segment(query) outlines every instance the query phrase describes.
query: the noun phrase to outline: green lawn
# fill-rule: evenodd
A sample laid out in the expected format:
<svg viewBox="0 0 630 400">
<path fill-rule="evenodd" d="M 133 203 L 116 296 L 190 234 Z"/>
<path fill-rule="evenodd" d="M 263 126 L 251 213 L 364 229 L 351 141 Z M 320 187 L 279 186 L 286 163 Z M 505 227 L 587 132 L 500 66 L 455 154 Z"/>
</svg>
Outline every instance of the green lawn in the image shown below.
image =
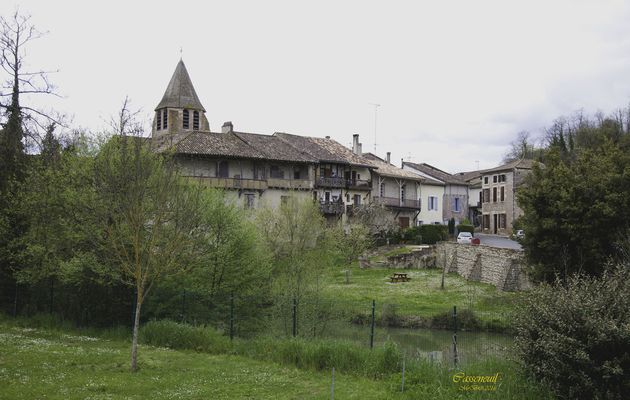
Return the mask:
<svg viewBox="0 0 630 400">
<path fill-rule="evenodd" d="M 213 355 L 145 346 L 141 346 L 139 353 L 140 372 L 133 374 L 129 372 L 129 343 L 122 341 L 111 341 L 100 338 L 25 328 L 12 327 L 0 324 L 0 399 L 195 399 L 325 399 L 330 397 L 330 377 L 328 373 L 304 371 L 291 367 L 229 355 Z M 336 397 L 342 399 L 388 399 L 388 390 L 382 382 L 336 373 Z"/>
<path fill-rule="evenodd" d="M 371 300 L 376 300 L 378 308 L 385 304 L 395 305 L 397 313 L 404 316 L 414 316 L 429 317 L 451 311 L 455 304 L 460 310 L 470 308 L 482 319 L 505 318 L 505 314 L 511 310 L 518 294 L 498 291 L 493 285 L 468 281 L 456 274 L 447 274 L 445 278 L 445 289 L 441 291 L 441 271 L 436 269 L 394 269 L 382 268 L 360 269 L 355 263 L 350 268 L 350 283 L 346 284 L 346 272 L 342 269 L 330 269 L 323 280 L 323 296 L 352 308 L 364 305 L 366 312 L 371 306 Z M 391 283 L 389 277 L 395 272 L 407 273 L 411 279 L 409 282 Z"/>
<path fill-rule="evenodd" d="M 129 372 L 129 342 L 122 340 L 111 340 L 79 334 L 75 329 L 64 332 L 12 326 L 10 319 L 0 323 L 0 399 L 218 399 L 329 399 L 331 378 L 328 371 L 301 370 L 294 367 L 232 355 L 215 355 L 147 346 L 141 346 L 139 354 L 140 371 L 134 374 Z M 370 379 L 355 375 L 335 373 L 335 399 L 410 399 L 429 398 L 438 400 L 455 399 L 552 399 L 551 395 L 537 383 L 524 376 L 514 363 L 504 360 L 491 360 L 455 370 L 425 363 L 411 363 L 407 371 L 405 393 L 400 393 L 401 373 L 395 374 L 378 379 Z M 458 373 L 469 375 L 501 375 L 500 381 L 492 391 L 465 391 L 464 385 L 453 383 L 453 376 Z"/>
</svg>

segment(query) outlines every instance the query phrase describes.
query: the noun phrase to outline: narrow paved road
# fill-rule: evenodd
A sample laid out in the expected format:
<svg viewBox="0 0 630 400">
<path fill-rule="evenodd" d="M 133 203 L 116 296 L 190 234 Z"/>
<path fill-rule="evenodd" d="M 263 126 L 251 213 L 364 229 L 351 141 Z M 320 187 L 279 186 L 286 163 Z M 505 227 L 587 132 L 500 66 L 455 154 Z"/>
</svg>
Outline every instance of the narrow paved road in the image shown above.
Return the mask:
<svg viewBox="0 0 630 400">
<path fill-rule="evenodd" d="M 475 233 L 475 237 L 478 237 L 480 240 L 480 244 L 483 245 L 500 248 L 505 248 L 518 250 L 522 250 L 522 246 L 517 242 L 510 239 L 506 237 L 477 233 Z"/>
</svg>

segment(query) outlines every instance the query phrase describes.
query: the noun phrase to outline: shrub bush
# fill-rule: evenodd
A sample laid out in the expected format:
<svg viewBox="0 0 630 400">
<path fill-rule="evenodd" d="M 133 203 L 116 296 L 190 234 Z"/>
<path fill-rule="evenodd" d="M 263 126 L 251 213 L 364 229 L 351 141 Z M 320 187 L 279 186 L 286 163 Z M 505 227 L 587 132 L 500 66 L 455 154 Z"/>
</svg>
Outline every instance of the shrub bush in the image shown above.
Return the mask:
<svg viewBox="0 0 630 400">
<path fill-rule="evenodd" d="M 575 399 L 623 399 L 630 391 L 630 288 L 630 268 L 615 268 L 605 272 L 601 278 L 571 277 L 563 284 L 558 281 L 553 285 L 543 285 L 530 292 L 519 307 L 515 320 L 517 353 L 528 371 L 551 386 L 560 398 Z"/>
<path fill-rule="evenodd" d="M 456 219 L 452 218 L 448 220 L 448 233 L 449 235 L 453 235 L 454 234 L 455 224 L 455 220 Z"/>
<path fill-rule="evenodd" d="M 229 351 L 231 347 L 229 339 L 224 336 L 214 328 L 188 325 L 166 320 L 151 321 L 142 326 L 140 330 L 140 342 L 145 344 L 162 347 L 166 347 L 174 349 L 188 349 L 202 352 L 215 353 L 224 353 Z"/>
<path fill-rule="evenodd" d="M 483 329 L 483 325 L 471 309 L 458 309 L 457 316 L 457 329 L 464 331 L 478 331 Z M 452 310 L 450 310 L 443 313 L 434 315 L 431 319 L 430 323 L 430 327 L 436 329 L 443 329 L 454 330 L 454 324 Z"/>
<path fill-rule="evenodd" d="M 459 225 L 457 225 L 457 231 L 460 232 L 469 232 L 473 235 L 475 230 L 473 225 L 461 224 Z"/>
<path fill-rule="evenodd" d="M 447 240 L 448 236 L 447 226 L 443 225 L 421 225 L 417 227 L 412 228 L 418 233 L 421 238 L 423 244 L 434 244 L 440 241 Z"/>
</svg>

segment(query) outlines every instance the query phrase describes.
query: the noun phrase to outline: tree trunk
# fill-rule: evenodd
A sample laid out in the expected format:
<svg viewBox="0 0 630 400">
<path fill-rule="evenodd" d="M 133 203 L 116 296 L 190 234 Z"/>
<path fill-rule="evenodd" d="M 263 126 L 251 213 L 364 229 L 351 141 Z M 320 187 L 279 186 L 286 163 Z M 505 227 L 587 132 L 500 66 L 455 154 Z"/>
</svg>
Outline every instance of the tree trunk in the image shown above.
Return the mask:
<svg viewBox="0 0 630 400">
<path fill-rule="evenodd" d="M 140 314 L 141 309 L 142 301 L 139 294 L 137 298 L 135 313 L 132 341 L 131 360 L 131 371 L 136 372 L 138 368 L 137 365 L 137 353 L 138 337 Z"/>
</svg>

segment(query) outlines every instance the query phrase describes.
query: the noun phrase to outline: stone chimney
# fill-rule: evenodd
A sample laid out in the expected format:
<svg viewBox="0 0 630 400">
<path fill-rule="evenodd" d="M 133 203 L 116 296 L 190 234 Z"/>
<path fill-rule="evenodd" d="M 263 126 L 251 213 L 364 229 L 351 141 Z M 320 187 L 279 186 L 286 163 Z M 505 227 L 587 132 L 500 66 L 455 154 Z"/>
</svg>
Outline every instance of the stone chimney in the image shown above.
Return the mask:
<svg viewBox="0 0 630 400">
<path fill-rule="evenodd" d="M 391 162 L 390 160 L 391 156 L 391 152 L 387 152 L 386 155 L 386 161 L 389 165 Z"/>
<path fill-rule="evenodd" d="M 231 121 L 226 121 L 228 122 L 224 122 L 224 123 L 222 126 L 221 132 L 224 133 L 232 133 L 233 131 L 233 125 Z"/>
<path fill-rule="evenodd" d="M 360 156 L 362 155 L 362 143 L 359 143 L 358 146 L 358 150 L 356 154 Z"/>
<path fill-rule="evenodd" d="M 358 150 L 359 140 L 359 134 L 353 134 L 352 152 L 355 154 L 357 154 Z"/>
</svg>

